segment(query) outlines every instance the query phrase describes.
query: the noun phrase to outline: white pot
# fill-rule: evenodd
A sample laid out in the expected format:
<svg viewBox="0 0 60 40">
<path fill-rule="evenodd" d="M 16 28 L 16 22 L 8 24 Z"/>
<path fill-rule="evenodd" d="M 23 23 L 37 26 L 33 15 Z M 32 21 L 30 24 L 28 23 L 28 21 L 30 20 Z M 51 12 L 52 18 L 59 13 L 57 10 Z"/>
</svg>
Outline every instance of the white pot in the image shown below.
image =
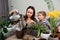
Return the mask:
<svg viewBox="0 0 60 40">
<path fill-rule="evenodd" d="M 35 40 L 39 40 L 41 38 L 35 38 Z"/>
<path fill-rule="evenodd" d="M 50 40 L 58 40 L 58 37 L 54 38 L 50 38 Z"/>
<path fill-rule="evenodd" d="M 47 34 L 41 33 L 41 38 L 48 39 L 50 36 L 50 34 Z"/>
</svg>

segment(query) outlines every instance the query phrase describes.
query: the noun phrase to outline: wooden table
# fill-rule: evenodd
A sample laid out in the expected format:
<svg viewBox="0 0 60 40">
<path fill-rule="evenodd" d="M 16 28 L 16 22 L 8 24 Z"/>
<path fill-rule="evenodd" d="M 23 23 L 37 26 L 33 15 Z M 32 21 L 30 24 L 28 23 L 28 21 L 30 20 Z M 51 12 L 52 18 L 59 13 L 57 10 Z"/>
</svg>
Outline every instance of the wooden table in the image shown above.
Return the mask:
<svg viewBox="0 0 60 40">
<path fill-rule="evenodd" d="M 9 37 L 5 40 L 23 40 L 21 39 L 17 39 L 15 35 L 13 35 Z"/>
</svg>

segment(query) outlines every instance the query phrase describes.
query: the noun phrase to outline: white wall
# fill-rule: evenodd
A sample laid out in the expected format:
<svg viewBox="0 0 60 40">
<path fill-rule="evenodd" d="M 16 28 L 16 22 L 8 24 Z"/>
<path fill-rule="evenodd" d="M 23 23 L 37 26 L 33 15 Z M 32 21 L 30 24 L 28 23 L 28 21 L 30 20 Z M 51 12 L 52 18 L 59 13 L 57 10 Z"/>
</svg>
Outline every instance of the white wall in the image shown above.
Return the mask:
<svg viewBox="0 0 60 40">
<path fill-rule="evenodd" d="M 60 0 L 52 0 L 53 3 L 55 8 L 56 9 L 60 11 Z"/>
<path fill-rule="evenodd" d="M 48 10 L 49 12 L 46 2 L 43 0 L 8 0 L 9 4 L 9 10 L 14 9 L 20 10 L 19 11 L 19 13 L 24 14 L 25 14 L 26 10 L 27 7 L 30 6 L 34 6 L 36 10 L 36 13 L 41 10 L 43 10 L 47 12 Z M 54 4 L 55 9 L 60 10 L 60 6 L 59 3 L 60 5 L 60 0 L 52 0 Z"/>
</svg>

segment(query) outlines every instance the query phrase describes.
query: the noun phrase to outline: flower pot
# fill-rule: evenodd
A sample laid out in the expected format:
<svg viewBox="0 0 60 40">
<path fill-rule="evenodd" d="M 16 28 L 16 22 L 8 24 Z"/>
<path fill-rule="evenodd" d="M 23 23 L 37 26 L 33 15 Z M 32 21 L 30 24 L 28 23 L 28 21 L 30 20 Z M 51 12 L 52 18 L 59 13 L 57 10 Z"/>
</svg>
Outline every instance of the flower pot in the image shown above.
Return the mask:
<svg viewBox="0 0 60 40">
<path fill-rule="evenodd" d="M 52 40 L 58 40 L 58 38 L 52 38 Z"/>
<path fill-rule="evenodd" d="M 49 39 L 52 40 L 58 40 L 58 39 L 57 35 L 53 36 L 54 35 L 50 35 Z"/>
<path fill-rule="evenodd" d="M 57 36 L 58 34 L 58 39 L 60 40 L 60 25 L 58 28 L 58 33 Z"/>
<path fill-rule="evenodd" d="M 50 36 L 49 40 L 58 40 L 58 37 L 55 38 L 51 37 Z"/>
<path fill-rule="evenodd" d="M 58 39 L 60 40 L 60 32 L 56 35 L 58 35 Z"/>
<path fill-rule="evenodd" d="M 50 36 L 50 34 L 47 34 L 41 33 L 41 38 L 48 39 Z"/>
<path fill-rule="evenodd" d="M 23 38 L 23 34 L 22 31 L 18 31 L 16 30 L 15 34 L 18 39 Z"/>
</svg>

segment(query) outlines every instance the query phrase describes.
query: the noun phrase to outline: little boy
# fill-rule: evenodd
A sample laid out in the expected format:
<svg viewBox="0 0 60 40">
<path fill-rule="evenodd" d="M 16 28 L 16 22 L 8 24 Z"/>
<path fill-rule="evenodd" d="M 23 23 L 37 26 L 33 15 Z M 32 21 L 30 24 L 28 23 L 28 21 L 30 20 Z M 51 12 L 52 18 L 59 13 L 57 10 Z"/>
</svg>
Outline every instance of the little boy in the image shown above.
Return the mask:
<svg viewBox="0 0 60 40">
<path fill-rule="evenodd" d="M 38 13 L 38 17 L 39 23 L 41 23 L 45 25 L 46 25 L 47 28 L 51 29 L 50 23 L 49 23 L 47 19 L 46 21 L 46 12 L 44 11 L 39 11 Z"/>
</svg>

